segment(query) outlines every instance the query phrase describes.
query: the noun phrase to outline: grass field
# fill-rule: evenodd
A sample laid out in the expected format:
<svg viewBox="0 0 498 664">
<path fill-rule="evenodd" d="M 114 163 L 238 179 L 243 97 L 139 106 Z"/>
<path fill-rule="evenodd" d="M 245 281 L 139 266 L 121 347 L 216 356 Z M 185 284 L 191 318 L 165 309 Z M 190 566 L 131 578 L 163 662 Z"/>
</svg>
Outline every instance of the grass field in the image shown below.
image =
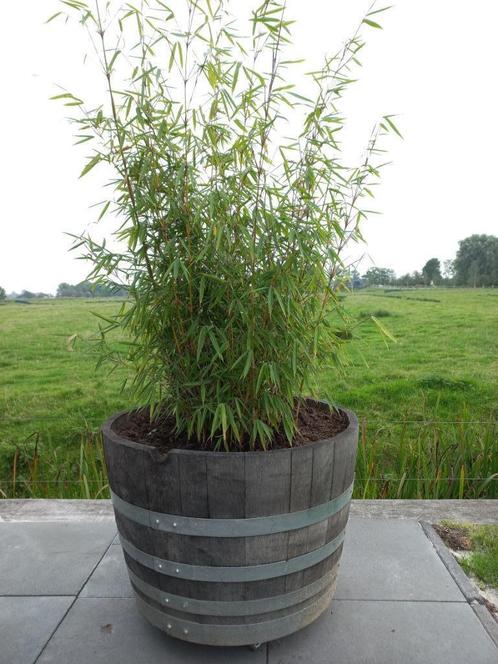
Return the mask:
<svg viewBox="0 0 498 664">
<path fill-rule="evenodd" d="M 432 289 L 389 291 L 379 290 L 350 294 L 344 303 L 354 322 L 353 337 L 347 348 L 345 376 L 339 376 L 335 370 L 323 369 L 320 386 L 333 401 L 356 410 L 362 426 L 355 493 L 356 497 L 498 497 L 498 292 L 493 290 L 440 290 Z M 92 310 L 108 316 L 120 305 L 115 301 L 51 300 L 27 305 L 11 303 L 0 305 L 0 496 L 107 496 L 98 430 L 101 421 L 114 412 L 131 405 L 129 397 L 119 389 L 125 377 L 122 369 L 107 377 L 103 370 L 95 371 L 95 356 L 91 341 L 98 326 Z M 397 340 L 387 342 L 367 317 L 373 313 Z"/>
</svg>

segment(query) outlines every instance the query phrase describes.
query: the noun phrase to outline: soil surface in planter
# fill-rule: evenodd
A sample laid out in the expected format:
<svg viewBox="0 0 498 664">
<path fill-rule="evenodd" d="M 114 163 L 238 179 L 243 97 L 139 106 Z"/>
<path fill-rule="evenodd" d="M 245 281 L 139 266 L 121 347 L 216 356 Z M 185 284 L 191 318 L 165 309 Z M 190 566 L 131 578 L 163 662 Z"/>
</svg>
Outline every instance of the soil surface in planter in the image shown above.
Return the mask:
<svg viewBox="0 0 498 664">
<path fill-rule="evenodd" d="M 159 416 L 151 422 L 147 409 L 132 412 L 125 418 L 121 427 L 116 429 L 116 433 L 131 440 L 156 447 L 163 453 L 173 449 L 215 450 L 215 442 L 211 440 L 202 443 L 193 438 L 189 439 L 185 434 L 178 435 L 175 431 L 175 423 L 173 418 L 165 416 Z M 332 437 L 346 429 L 349 423 L 348 417 L 343 411 L 333 409 L 329 410 L 309 402 L 302 402 L 299 408 L 298 421 L 298 431 L 292 442 L 292 447 L 299 447 L 315 441 Z M 283 430 L 276 431 L 273 439 L 266 449 L 288 448 L 290 444 Z M 234 448 L 234 451 L 250 451 L 248 441 L 242 441 L 240 445 Z M 225 451 L 222 446 L 218 451 Z"/>
</svg>

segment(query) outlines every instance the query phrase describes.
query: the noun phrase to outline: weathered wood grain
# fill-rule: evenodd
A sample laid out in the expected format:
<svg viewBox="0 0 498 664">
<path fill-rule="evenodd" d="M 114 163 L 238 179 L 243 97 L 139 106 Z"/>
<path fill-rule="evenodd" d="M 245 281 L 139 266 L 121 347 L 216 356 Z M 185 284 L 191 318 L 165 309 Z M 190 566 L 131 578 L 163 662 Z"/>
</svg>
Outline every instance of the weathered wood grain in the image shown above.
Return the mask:
<svg viewBox="0 0 498 664">
<path fill-rule="evenodd" d="M 146 475 L 146 480 L 148 500 L 148 509 L 159 512 L 164 512 L 170 514 L 182 514 L 182 507 L 180 491 L 180 480 L 178 455 L 174 454 L 161 454 L 155 449 L 150 449 L 144 454 L 145 458 L 144 471 Z"/>
<path fill-rule="evenodd" d="M 132 503 L 141 507 L 148 508 L 148 502 L 146 486 L 146 477 L 144 465 L 145 457 L 143 451 L 130 445 L 125 444 L 117 445 L 104 436 L 104 451 L 107 468 L 110 487 L 116 494 L 124 500 Z"/>
<path fill-rule="evenodd" d="M 207 518 L 209 516 L 207 486 L 207 464 L 205 455 L 188 454 L 184 454 L 173 451 L 178 457 L 178 463 L 180 490 L 180 495 L 182 514 L 186 516 Z"/>
<path fill-rule="evenodd" d="M 245 518 L 246 489 L 245 470 L 245 455 L 238 454 L 231 457 L 226 455 L 212 454 L 207 459 L 207 489 L 209 518 Z"/>
</svg>

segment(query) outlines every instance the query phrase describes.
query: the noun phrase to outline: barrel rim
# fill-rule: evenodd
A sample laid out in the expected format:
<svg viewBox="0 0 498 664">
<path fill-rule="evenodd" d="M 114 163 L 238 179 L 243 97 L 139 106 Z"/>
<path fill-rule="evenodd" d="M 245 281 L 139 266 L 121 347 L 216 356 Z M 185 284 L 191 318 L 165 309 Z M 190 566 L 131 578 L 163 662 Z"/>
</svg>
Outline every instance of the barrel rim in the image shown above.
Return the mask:
<svg viewBox="0 0 498 664">
<path fill-rule="evenodd" d="M 114 429 L 119 420 L 134 411 L 126 410 L 120 411 L 106 420 L 101 427 L 101 431 L 106 438 L 116 444 L 123 445 L 144 453 L 153 454 L 163 458 L 171 454 L 203 457 L 207 458 L 214 454 L 218 458 L 246 458 L 263 454 L 272 456 L 303 449 L 315 449 L 327 444 L 338 443 L 351 437 L 355 440 L 359 427 L 358 419 L 354 411 L 338 406 L 336 408 L 348 417 L 348 426 L 342 431 L 330 437 L 317 440 L 298 447 L 292 446 L 268 450 L 234 451 L 194 450 L 190 449 L 174 448 L 165 453 L 161 452 L 157 447 L 134 441 L 117 433 Z M 306 399 L 315 403 L 332 408 L 328 402 L 322 400 Z"/>
</svg>

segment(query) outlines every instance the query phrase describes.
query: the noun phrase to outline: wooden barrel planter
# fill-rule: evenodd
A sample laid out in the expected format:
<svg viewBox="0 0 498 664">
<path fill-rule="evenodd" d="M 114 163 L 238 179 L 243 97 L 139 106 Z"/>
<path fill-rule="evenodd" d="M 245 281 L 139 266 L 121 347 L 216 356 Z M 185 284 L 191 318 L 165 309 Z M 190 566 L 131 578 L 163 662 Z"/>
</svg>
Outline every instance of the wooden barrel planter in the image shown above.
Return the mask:
<svg viewBox="0 0 498 664">
<path fill-rule="evenodd" d="M 131 582 L 140 611 L 149 622 L 176 638 L 201 644 L 231 646 L 261 643 L 285 636 L 308 625 L 328 608 L 334 591 L 352 490 L 359 423 L 353 413 L 345 411 L 349 419 L 348 428 L 333 437 L 299 447 L 261 452 L 224 452 L 173 450 L 164 456 L 156 448 L 128 440 L 117 434 L 128 415 L 121 413 L 107 421 L 103 427 L 106 460 L 116 520 Z"/>
</svg>

